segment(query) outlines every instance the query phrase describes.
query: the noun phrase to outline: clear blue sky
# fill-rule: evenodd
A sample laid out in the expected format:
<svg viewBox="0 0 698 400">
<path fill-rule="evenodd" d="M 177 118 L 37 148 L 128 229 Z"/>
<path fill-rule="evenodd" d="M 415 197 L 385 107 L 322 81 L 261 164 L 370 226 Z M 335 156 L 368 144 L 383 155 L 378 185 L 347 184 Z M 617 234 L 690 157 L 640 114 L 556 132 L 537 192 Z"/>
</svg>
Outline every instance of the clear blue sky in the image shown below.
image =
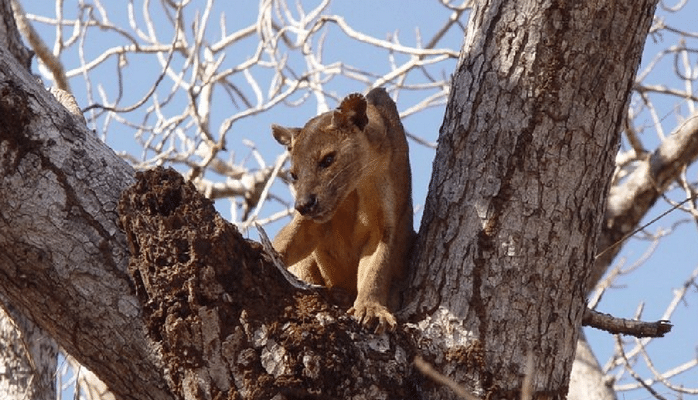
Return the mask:
<svg viewBox="0 0 698 400">
<path fill-rule="evenodd" d="M 639 303 L 645 303 L 643 319 L 658 320 L 672 297 L 672 290 L 679 288 L 698 263 L 696 222 L 689 219 L 685 213 L 675 212 L 648 227 L 647 231 L 654 234 L 673 228 L 673 233 L 662 239 L 648 260 L 632 273 L 620 278 L 616 287 L 606 293 L 597 309 L 621 317 L 632 317 Z M 327 12 L 342 16 L 355 30 L 384 39 L 389 34 L 397 34 L 402 44 L 414 45 L 418 26 L 424 44 L 439 29 L 450 13 L 436 2 L 409 0 L 336 1 Z M 228 150 L 235 152 L 235 161 L 250 158 L 246 165 L 256 167 L 244 139 L 254 142 L 267 163 L 271 164 L 283 149 L 271 138 L 269 127 L 271 123 L 300 126 L 317 112 L 317 106 L 311 98 L 301 107 L 278 107 L 257 117 L 242 121 L 233 125 L 228 142 Z M 655 340 L 649 349 L 656 368 L 662 371 L 695 357 L 698 340 L 698 314 L 696 289 L 692 288 L 687 304 L 680 305 L 672 320 L 675 324 L 673 331 L 666 338 Z M 325 59 L 362 67 L 381 73 L 389 72 L 390 65 L 385 53 L 378 57 L 349 40 L 335 27 L 329 31 L 324 50 Z M 257 19 L 258 2 L 218 2 L 211 13 L 207 37 L 211 43 L 220 37 L 220 12 L 226 12 L 225 25 L 228 33 L 249 25 Z M 434 153 L 431 149 L 410 142 L 415 205 L 424 204 Z M 129 57 L 130 67 L 122 105 L 131 104 L 142 96 L 157 76 L 146 68 L 152 61 L 146 58 Z M 407 118 L 403 121 L 407 131 L 432 142 L 436 141 L 443 114 L 443 106 Z M 107 143 L 118 151 L 127 151 L 138 156 L 140 151 L 130 134 L 120 125 L 112 122 L 106 133 Z M 677 100 L 664 96 L 654 96 L 665 134 L 669 134 L 678 121 L 674 111 Z M 638 238 L 631 239 L 616 261 L 629 267 L 642 257 L 652 243 Z M 612 351 L 613 339 L 609 334 L 588 329 L 587 334 L 601 363 L 605 363 Z M 672 78 L 673 58 L 667 58 L 649 78 L 648 83 L 682 88 L 682 84 Z M 667 34 L 649 39 L 643 62 L 645 66 L 659 50 L 678 43 L 676 35 Z M 251 56 L 256 44 L 254 36 L 227 53 L 224 65 L 233 65 Z M 340 97 L 348 93 L 366 91 L 366 85 L 346 79 L 329 82 L 325 88 Z M 644 130 L 641 137 L 647 148 L 654 148 L 658 142 L 653 120 L 645 113 L 636 120 Z M 99 68 L 93 78 L 113 94 L 115 65 L 113 61 Z M 669 20 L 672 25 L 695 29 L 695 20 L 698 10 L 695 0 L 675 19 Z M 24 0 L 27 12 L 48 16 L 55 16 L 53 2 L 32 2 Z M 211 126 L 216 130 L 222 120 L 236 111 L 230 102 L 217 103 Z M 438 46 L 459 50 L 463 40 L 462 31 L 454 27 Z M 104 35 L 101 41 L 86 44 L 88 62 L 104 49 L 112 46 L 109 35 Z M 110 20 L 117 25 L 126 24 L 127 18 L 126 1 L 116 7 L 108 6 Z M 83 106 L 89 104 L 81 77 L 75 77 L 70 81 L 79 103 Z M 155 27 L 163 41 L 169 42 L 172 28 L 161 16 L 156 19 Z M 398 100 L 398 108 L 403 111 L 415 103 L 418 97 L 404 90 Z M 671 380 L 688 386 L 698 386 L 698 371 Z M 62 57 L 68 71 L 78 66 L 78 53 L 70 50 Z M 51 47 L 55 32 L 45 25 L 35 24 Z M 76 1 L 65 1 L 65 13 L 68 18 L 75 18 Z M 646 220 L 651 219 L 670 207 L 661 200 Z M 440 65 L 441 73 L 447 76 L 453 72 L 455 59 Z M 220 201 L 216 204 L 223 215 L 230 216 L 230 202 Z M 627 399 L 647 398 L 647 392 L 633 392 L 622 395 Z M 272 74 L 259 70 L 259 80 L 269 80 Z M 689 180 L 696 180 L 696 167 L 687 171 Z M 681 201 L 682 191 L 674 191 L 671 198 Z M 139 122 L 137 112 L 123 116 Z M 272 236 L 281 224 L 271 225 L 269 232 Z M 203 9 L 204 1 L 193 1 L 196 8 Z M 304 68 L 298 59 L 290 59 L 291 63 L 298 63 L 298 71 Z M 159 4 L 152 1 L 151 9 L 159 13 Z M 270 206 L 270 211 L 263 210 L 260 216 L 270 215 L 275 209 Z M 656 385 L 661 394 L 668 394 L 666 389 Z M 181 64 L 183 60 L 175 58 L 173 66 Z M 65 28 L 64 35 L 70 35 L 73 29 Z M 415 220 L 417 225 L 422 215 L 419 211 Z M 98 132 L 103 134 L 103 126 L 96 126 Z M 646 369 L 640 366 L 639 371 L 646 376 Z M 695 69 L 696 59 L 694 54 L 691 62 Z M 277 193 L 283 193 L 283 187 L 277 186 Z M 311 6 L 319 2 L 303 1 Z M 396 54 L 398 62 L 406 58 Z M 137 1 L 137 14 L 142 5 Z"/>
</svg>

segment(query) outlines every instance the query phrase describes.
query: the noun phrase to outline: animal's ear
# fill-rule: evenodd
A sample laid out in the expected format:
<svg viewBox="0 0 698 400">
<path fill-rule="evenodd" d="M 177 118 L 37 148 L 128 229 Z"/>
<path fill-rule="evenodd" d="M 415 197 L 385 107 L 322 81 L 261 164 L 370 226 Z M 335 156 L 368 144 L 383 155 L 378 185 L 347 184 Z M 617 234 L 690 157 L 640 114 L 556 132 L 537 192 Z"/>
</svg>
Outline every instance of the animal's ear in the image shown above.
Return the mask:
<svg viewBox="0 0 698 400">
<path fill-rule="evenodd" d="M 283 127 L 275 124 L 271 124 L 272 132 L 274 138 L 281 144 L 285 146 L 289 150 L 291 149 L 292 139 L 300 133 L 301 128 L 289 128 Z"/>
<path fill-rule="evenodd" d="M 367 104 L 365 97 L 359 93 L 355 93 L 347 96 L 340 104 L 337 110 L 333 114 L 332 121 L 332 125 L 339 127 L 341 126 L 345 126 L 349 123 L 353 124 L 361 130 L 368 124 L 368 118 L 366 114 Z"/>
</svg>

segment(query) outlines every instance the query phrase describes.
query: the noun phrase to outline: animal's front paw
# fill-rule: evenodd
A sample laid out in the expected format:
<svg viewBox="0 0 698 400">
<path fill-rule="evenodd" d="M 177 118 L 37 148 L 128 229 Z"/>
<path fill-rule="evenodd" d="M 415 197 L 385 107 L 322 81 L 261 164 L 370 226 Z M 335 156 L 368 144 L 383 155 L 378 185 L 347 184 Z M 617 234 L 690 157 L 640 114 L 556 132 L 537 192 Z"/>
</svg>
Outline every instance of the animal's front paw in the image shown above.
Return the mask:
<svg viewBox="0 0 698 400">
<path fill-rule="evenodd" d="M 389 310 L 384 306 L 374 301 L 360 301 L 357 299 L 352 308 L 348 310 L 348 313 L 354 316 L 358 321 L 368 329 L 375 327 L 374 333 L 381 334 L 387 330 L 392 331 L 395 329 L 397 323 L 395 318 Z"/>
</svg>

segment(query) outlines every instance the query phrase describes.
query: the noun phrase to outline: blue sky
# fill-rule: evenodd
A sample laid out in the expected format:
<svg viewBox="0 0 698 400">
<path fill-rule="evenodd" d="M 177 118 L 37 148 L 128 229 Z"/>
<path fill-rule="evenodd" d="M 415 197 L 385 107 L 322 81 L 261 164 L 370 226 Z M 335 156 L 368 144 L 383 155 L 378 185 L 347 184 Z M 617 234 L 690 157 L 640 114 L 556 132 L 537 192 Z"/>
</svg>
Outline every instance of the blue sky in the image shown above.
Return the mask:
<svg viewBox="0 0 698 400">
<path fill-rule="evenodd" d="M 688 218 L 687 214 L 675 211 L 646 229 L 655 235 L 671 228 L 673 232 L 660 241 L 649 258 L 636 270 L 619 278 L 616 285 L 604 295 L 598 310 L 622 317 L 632 317 L 640 303 L 644 303 L 643 319 L 658 320 L 678 288 L 698 264 L 696 222 Z M 397 37 L 402 44 L 413 46 L 421 35 L 422 44 L 434 35 L 451 13 L 437 2 L 411 0 L 336 1 L 324 12 L 341 16 L 357 31 L 380 38 Z M 246 141 L 254 142 L 260 154 L 270 165 L 283 150 L 271 137 L 269 126 L 273 123 L 298 127 L 317 112 L 317 103 L 310 99 L 298 106 L 281 105 L 256 117 L 242 120 L 232 125 L 227 144 L 229 157 L 252 168 L 258 167 Z M 698 338 L 697 297 L 695 286 L 686 303 L 680 305 L 672 320 L 675 324 L 673 331 L 666 338 L 653 341 L 648 350 L 660 372 L 696 357 Z M 326 62 L 334 61 L 383 74 L 390 70 L 390 59 L 385 52 L 378 53 L 349 39 L 334 25 L 327 30 L 323 54 Z M 229 33 L 254 23 L 257 17 L 258 2 L 217 2 L 211 14 L 206 37 L 211 43 L 220 39 L 222 26 Z M 151 57 L 129 56 L 122 105 L 129 105 L 140 99 L 157 78 L 158 71 Z M 426 196 L 434 153 L 433 149 L 410 142 L 415 206 L 422 205 Z M 92 127 L 114 150 L 139 155 L 140 149 L 125 125 L 100 118 L 100 123 Z M 430 142 L 436 141 L 443 116 L 443 105 L 405 118 L 403 122 L 407 131 Z M 668 96 L 652 95 L 664 133 L 668 135 L 680 120 L 679 115 L 687 115 L 686 104 Z M 94 85 L 91 92 L 97 99 L 97 82 L 109 93 L 116 93 L 116 61 L 114 57 L 96 69 L 92 76 Z M 647 79 L 647 83 L 682 88 L 684 84 L 673 77 L 674 57 L 665 57 Z M 653 242 L 638 236 L 629 240 L 616 262 L 628 266 L 643 258 Z M 232 66 L 249 58 L 256 47 L 256 37 L 252 36 L 226 51 L 222 66 Z M 119 36 L 105 32 L 86 42 L 84 58 L 88 61 L 116 43 L 124 42 Z M 587 335 L 603 365 L 613 350 L 614 340 L 609 334 L 587 328 Z M 642 66 L 648 64 L 661 49 L 680 43 L 677 35 L 667 33 L 648 39 Z M 352 92 L 366 92 L 367 84 L 351 79 L 335 79 L 325 85 L 325 89 L 339 98 Z M 646 109 L 636 120 L 646 148 L 653 148 L 658 144 L 657 127 Z M 216 129 L 225 118 L 239 110 L 221 93 L 216 100 L 211 126 Z M 667 20 L 672 26 L 695 29 L 694 15 L 698 15 L 697 1 L 692 1 L 681 13 Z M 156 16 L 154 28 L 165 43 L 171 40 L 172 27 L 159 12 L 159 4 L 153 1 L 150 8 Z M 437 47 L 450 48 L 458 52 L 463 41 L 463 30 L 456 26 L 447 33 Z M 128 25 L 128 8 L 123 4 L 108 7 L 109 19 L 116 25 Z M 39 15 L 55 16 L 54 4 L 47 2 L 25 2 L 27 12 Z M 82 76 L 75 76 L 70 82 L 79 102 L 83 107 L 90 103 Z M 424 96 L 424 92 L 401 91 L 397 107 L 404 111 Z M 75 48 L 67 51 L 62 58 L 68 71 L 78 67 L 80 54 Z M 453 72 L 457 60 L 449 59 L 429 72 L 447 77 Z M 698 370 L 671 380 L 689 386 L 697 386 Z M 55 30 L 42 23 L 34 23 L 36 27 L 52 47 Z M 273 77 L 272 71 L 259 68 L 253 72 L 260 83 L 267 84 Z M 665 201 L 660 201 L 644 221 L 648 221 L 671 207 Z M 76 18 L 76 1 L 65 1 L 66 18 Z M 229 201 L 217 201 L 217 207 L 224 216 L 231 217 Z M 251 97 L 252 92 L 242 75 L 233 79 Z M 289 63 L 301 71 L 304 67 L 302 58 L 289 57 Z M 271 204 L 260 212 L 260 216 L 270 215 L 282 207 Z M 625 399 L 646 398 L 647 392 L 633 392 L 622 395 Z M 142 115 L 136 112 L 123 116 L 135 122 L 141 122 Z M 683 200 L 683 191 L 675 190 L 669 196 L 676 201 Z M 282 185 L 275 185 L 274 192 L 291 197 Z M 696 167 L 686 172 L 689 180 L 696 182 Z M 268 226 L 268 233 L 272 236 L 282 223 Z M 204 9 L 204 1 L 193 1 L 192 8 Z M 395 53 L 395 62 L 399 65 L 407 57 Z M 186 61 L 175 56 L 173 66 L 181 65 Z M 415 82 L 426 81 L 416 72 L 412 76 Z M 422 214 L 419 208 L 414 222 L 416 229 Z M 137 2 L 135 10 L 138 16 L 142 4 Z M 657 386 L 661 394 L 669 394 L 665 388 Z M 304 5 L 315 5 L 317 1 L 303 1 Z M 63 31 L 68 37 L 73 31 L 67 27 Z M 696 55 L 689 60 L 696 69 Z M 168 91 L 163 89 L 157 95 L 166 96 Z M 670 15 L 660 9 L 658 16 Z M 249 231 L 248 235 L 254 239 L 257 233 Z M 144 26 L 142 19 L 136 17 L 138 24 Z M 641 104 L 641 100 L 636 97 L 633 104 Z M 647 369 L 639 365 L 638 370 L 642 373 Z M 467 15 L 461 18 L 463 24 L 467 23 Z M 174 100 L 173 107 L 183 104 Z M 169 84 L 166 77 L 162 87 Z"/>
</svg>

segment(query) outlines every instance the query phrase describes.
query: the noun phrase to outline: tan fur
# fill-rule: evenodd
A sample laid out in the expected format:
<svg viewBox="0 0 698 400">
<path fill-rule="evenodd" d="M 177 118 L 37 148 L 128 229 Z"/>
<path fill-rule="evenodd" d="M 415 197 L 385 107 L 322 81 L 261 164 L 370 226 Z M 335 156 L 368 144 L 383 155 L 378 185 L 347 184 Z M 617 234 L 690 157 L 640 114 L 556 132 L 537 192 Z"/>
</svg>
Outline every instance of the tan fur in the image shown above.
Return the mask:
<svg viewBox="0 0 698 400">
<path fill-rule="evenodd" d="M 291 156 L 291 173 L 296 200 L 296 211 L 292 221 L 280 231 L 274 241 L 274 246 L 294 274 L 302 280 L 344 290 L 356 297 L 349 312 L 366 326 L 376 326 L 376 332 L 395 328 L 396 321 L 389 309 L 396 293 L 390 293 L 391 285 L 403 277 L 407 257 L 413 236 L 412 223 L 411 176 L 406 137 L 395 105 L 383 88 L 371 90 L 365 97 L 358 94 L 348 95 L 337 109 L 312 118 L 303 128 L 286 128 L 272 125 L 274 138 L 289 149 Z"/>
</svg>

